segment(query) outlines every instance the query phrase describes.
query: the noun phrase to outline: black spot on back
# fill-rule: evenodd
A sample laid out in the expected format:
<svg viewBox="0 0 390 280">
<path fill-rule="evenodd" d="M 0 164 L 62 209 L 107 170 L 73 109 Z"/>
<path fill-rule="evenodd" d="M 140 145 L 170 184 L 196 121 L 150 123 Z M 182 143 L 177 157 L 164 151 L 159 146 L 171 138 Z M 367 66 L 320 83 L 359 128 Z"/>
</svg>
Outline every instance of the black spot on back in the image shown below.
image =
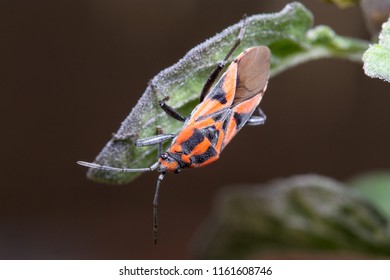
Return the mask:
<svg viewBox="0 0 390 280">
<path fill-rule="evenodd" d="M 225 112 L 223 111 L 220 112 L 220 113 L 212 115 L 212 119 L 216 122 L 220 121 L 223 117 Z"/>
<path fill-rule="evenodd" d="M 225 92 L 218 92 L 210 98 L 213 100 L 216 100 L 220 102 L 221 104 L 225 104 L 227 103 L 226 94 Z"/>
<path fill-rule="evenodd" d="M 223 123 L 222 125 L 222 129 L 225 131 L 229 123 L 230 119 L 228 118 L 226 118 Z"/>
<path fill-rule="evenodd" d="M 200 143 L 204 140 L 204 135 L 196 128 L 194 128 L 193 133 L 188 139 L 181 144 L 182 145 L 182 149 L 185 154 L 190 154 L 193 149 Z"/>
<path fill-rule="evenodd" d="M 219 136 L 219 132 L 214 125 L 212 126 L 210 126 L 203 129 L 201 131 L 208 140 L 209 140 L 213 147 L 214 146 L 217 144 Z"/>
<path fill-rule="evenodd" d="M 212 100 L 216 100 L 220 102 L 222 104 L 226 104 L 227 102 L 226 96 L 226 92 L 223 90 L 222 86 L 224 83 L 225 76 L 216 86 L 210 94 L 210 99 Z"/>
<path fill-rule="evenodd" d="M 234 114 L 234 118 L 236 122 L 236 127 L 241 127 L 241 125 L 243 121 L 243 115 L 236 112 Z"/>
<path fill-rule="evenodd" d="M 190 159 L 192 164 L 200 164 L 213 157 L 217 155 L 216 151 L 213 146 L 209 146 L 207 150 L 203 153 L 198 155 L 191 156 Z"/>
</svg>

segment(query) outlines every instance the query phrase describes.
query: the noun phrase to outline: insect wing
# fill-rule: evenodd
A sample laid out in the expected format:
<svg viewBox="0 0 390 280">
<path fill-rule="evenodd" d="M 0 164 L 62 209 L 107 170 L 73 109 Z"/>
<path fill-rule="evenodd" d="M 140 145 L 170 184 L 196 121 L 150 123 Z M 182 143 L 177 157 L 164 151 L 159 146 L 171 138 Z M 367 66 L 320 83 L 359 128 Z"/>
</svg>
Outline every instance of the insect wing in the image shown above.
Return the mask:
<svg viewBox="0 0 390 280">
<path fill-rule="evenodd" d="M 232 63 L 227 70 L 221 77 L 219 80 L 206 96 L 202 102 L 195 108 L 191 115 L 190 119 L 187 123 L 190 125 L 205 119 L 211 116 L 215 119 L 218 119 L 219 113 L 223 115 L 227 111 L 223 109 L 230 108 L 233 102 L 235 94 L 236 88 L 237 68 L 236 64 Z"/>
<path fill-rule="evenodd" d="M 231 140 L 245 124 L 252 115 L 254 111 L 259 104 L 266 89 L 269 76 L 270 59 L 271 55 L 270 51 L 265 45 L 248 49 L 235 59 L 237 66 L 237 78 L 235 95 L 231 106 L 232 110 L 228 119 L 224 122 L 225 138 L 222 145 L 222 150 Z"/>
</svg>

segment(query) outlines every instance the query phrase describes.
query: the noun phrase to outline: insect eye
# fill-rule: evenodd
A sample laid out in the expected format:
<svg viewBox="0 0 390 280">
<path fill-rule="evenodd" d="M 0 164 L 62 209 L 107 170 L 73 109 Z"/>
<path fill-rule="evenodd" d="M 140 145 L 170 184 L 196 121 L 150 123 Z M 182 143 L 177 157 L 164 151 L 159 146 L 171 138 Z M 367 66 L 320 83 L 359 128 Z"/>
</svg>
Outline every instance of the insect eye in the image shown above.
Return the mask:
<svg viewBox="0 0 390 280">
<path fill-rule="evenodd" d="M 166 153 L 162 153 L 164 154 L 161 154 L 161 158 L 164 160 L 165 160 L 169 157 L 168 156 Z"/>
</svg>

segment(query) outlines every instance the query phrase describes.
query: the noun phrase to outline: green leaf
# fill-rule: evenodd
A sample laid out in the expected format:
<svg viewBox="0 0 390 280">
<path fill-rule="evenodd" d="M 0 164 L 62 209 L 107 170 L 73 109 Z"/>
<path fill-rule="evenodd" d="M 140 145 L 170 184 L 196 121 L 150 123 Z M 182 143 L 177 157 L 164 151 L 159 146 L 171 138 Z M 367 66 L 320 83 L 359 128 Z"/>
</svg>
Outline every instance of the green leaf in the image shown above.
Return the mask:
<svg viewBox="0 0 390 280">
<path fill-rule="evenodd" d="M 301 3 L 293 3 L 288 5 L 280 13 L 255 15 L 247 18 L 246 31 L 242 42 L 233 55 L 232 59 L 245 49 L 258 45 L 268 45 L 272 52 L 271 76 L 298 64 L 311 60 L 327 57 L 343 58 L 361 62 L 361 55 L 368 47 L 368 42 L 337 36 L 330 28 L 322 26 L 311 29 L 313 20 L 311 13 Z M 168 104 L 187 116 L 198 103 L 200 92 L 209 74 L 215 66 L 226 54 L 235 40 L 242 25 L 241 21 L 229 27 L 191 50 L 180 60 L 174 65 L 160 72 L 152 81 L 171 97 Z M 95 160 L 96 163 L 110 166 L 131 168 L 148 167 L 157 160 L 157 147 L 153 146 L 138 148 L 133 145 L 138 138 L 145 138 L 156 134 L 156 127 L 160 126 L 164 133 L 176 133 L 180 131 L 182 124 L 166 115 L 158 106 L 158 101 L 163 96 L 155 93 L 149 85 L 137 104 L 123 122 L 116 135 L 121 138 L 127 138 L 129 141 L 109 141 Z M 135 173 L 113 172 L 95 169 L 91 169 L 87 172 L 89 178 L 97 181 L 120 184 L 127 183 L 140 174 Z"/>
<path fill-rule="evenodd" d="M 378 78 L 390 82 L 390 19 L 385 23 L 383 24 L 381 32 L 379 36 L 379 43 L 373 45 L 365 52 L 363 56 L 364 68 L 365 74 L 373 78 Z"/>
<path fill-rule="evenodd" d="M 364 174 L 352 179 L 349 183 L 359 193 L 368 200 L 374 205 L 390 220 L 390 172 L 372 172 L 374 173 Z"/>
<path fill-rule="evenodd" d="M 345 8 L 354 6 L 360 1 L 358 0 L 322 0 L 325 2 L 332 3 L 336 5 L 340 8 Z"/>
<path fill-rule="evenodd" d="M 220 194 L 216 203 L 215 213 L 198 236 L 196 257 L 208 259 L 242 259 L 262 257 L 265 252 L 280 252 L 278 258 L 282 258 L 286 252 L 295 252 L 300 254 L 304 252 L 333 253 L 333 257 L 342 252 L 349 252 L 349 256 L 390 256 L 390 241 L 388 227 L 388 221 L 377 211 L 375 207 L 352 190 L 344 185 L 326 177 L 311 175 L 305 175 L 277 181 L 267 185 L 243 186 L 235 186 L 226 189 Z"/>
</svg>

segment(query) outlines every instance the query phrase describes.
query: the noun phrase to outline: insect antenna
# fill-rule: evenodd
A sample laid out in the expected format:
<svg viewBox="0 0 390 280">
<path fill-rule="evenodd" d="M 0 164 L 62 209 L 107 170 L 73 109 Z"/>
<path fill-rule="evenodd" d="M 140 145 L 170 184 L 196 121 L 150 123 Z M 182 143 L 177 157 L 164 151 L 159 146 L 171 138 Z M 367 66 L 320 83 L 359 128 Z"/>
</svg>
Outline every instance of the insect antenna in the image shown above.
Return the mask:
<svg viewBox="0 0 390 280">
<path fill-rule="evenodd" d="M 121 172 L 130 172 L 128 173 L 135 172 L 146 172 L 156 170 L 159 165 L 159 163 L 157 162 L 147 168 L 123 168 L 115 167 L 93 163 L 82 161 L 77 161 L 77 164 L 90 168 L 104 170 L 108 171 Z"/>
<path fill-rule="evenodd" d="M 158 244 L 157 243 L 158 235 L 158 215 L 157 217 L 158 201 L 159 193 L 161 181 L 162 181 L 165 175 L 165 172 L 161 172 L 157 180 L 157 183 L 154 197 L 153 204 L 153 235 L 154 245 Z"/>
</svg>

